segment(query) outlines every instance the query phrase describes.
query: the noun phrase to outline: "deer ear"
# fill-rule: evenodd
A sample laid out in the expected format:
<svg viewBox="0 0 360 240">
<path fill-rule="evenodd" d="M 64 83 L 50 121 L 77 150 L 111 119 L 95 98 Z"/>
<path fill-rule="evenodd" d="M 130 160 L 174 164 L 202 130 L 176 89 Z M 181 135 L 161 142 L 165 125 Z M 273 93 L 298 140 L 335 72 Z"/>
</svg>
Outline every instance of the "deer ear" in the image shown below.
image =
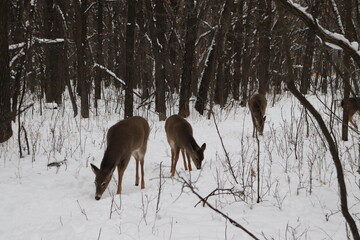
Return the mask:
<svg viewBox="0 0 360 240">
<path fill-rule="evenodd" d="M 206 143 L 204 143 L 201 147 L 202 151 L 205 151 L 206 147 Z"/>
<path fill-rule="evenodd" d="M 95 165 L 91 164 L 90 163 L 91 167 L 91 168 L 95 175 L 98 175 L 96 174 L 100 171 Z"/>
</svg>

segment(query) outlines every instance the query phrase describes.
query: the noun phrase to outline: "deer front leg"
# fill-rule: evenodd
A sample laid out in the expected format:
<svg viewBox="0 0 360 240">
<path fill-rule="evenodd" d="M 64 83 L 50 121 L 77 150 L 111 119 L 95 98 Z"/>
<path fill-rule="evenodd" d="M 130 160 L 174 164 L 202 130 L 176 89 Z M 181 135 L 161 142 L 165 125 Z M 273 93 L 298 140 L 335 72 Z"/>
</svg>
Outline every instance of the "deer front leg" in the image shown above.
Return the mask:
<svg viewBox="0 0 360 240">
<path fill-rule="evenodd" d="M 191 163 L 191 159 L 190 154 L 186 152 L 186 154 L 188 162 L 188 167 L 189 171 L 192 171 Z"/>
<path fill-rule="evenodd" d="M 121 194 L 122 188 L 122 179 L 124 174 L 125 168 L 120 165 L 117 166 L 118 172 L 118 187 L 116 195 L 117 194 Z"/>
<path fill-rule="evenodd" d="M 182 157 L 183 157 L 184 167 L 185 170 L 188 170 L 186 160 L 185 154 L 185 150 L 183 149 L 181 149 Z"/>
</svg>

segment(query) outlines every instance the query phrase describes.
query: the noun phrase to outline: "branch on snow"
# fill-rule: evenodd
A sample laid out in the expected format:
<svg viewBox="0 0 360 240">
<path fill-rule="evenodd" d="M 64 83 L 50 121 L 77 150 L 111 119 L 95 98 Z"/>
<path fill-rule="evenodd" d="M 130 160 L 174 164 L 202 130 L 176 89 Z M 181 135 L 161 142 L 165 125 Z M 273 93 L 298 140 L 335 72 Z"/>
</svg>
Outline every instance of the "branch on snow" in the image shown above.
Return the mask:
<svg viewBox="0 0 360 240">
<path fill-rule="evenodd" d="M 251 237 L 256 240 L 260 240 L 256 236 L 244 227 L 239 223 L 228 216 L 227 215 L 211 205 L 207 200 L 206 198 L 203 198 L 200 194 L 196 192 L 192 184 L 185 179 L 183 177 L 179 176 L 179 180 L 184 184 L 184 186 L 188 187 L 200 200 L 205 205 L 212 209 L 212 210 L 216 212 L 226 219 L 234 226 L 241 229 L 245 232 Z"/>
</svg>

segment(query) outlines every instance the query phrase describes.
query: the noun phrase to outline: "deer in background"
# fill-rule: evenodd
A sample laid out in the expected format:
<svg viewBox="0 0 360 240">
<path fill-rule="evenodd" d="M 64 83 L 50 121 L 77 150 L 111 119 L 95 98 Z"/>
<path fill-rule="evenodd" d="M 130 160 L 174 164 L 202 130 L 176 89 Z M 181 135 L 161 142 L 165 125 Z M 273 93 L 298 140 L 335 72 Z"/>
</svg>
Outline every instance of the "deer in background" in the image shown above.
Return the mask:
<svg viewBox="0 0 360 240">
<path fill-rule="evenodd" d="M 258 93 L 250 97 L 248 103 L 253 123 L 253 136 L 254 138 L 258 131 L 260 136 L 261 135 L 263 134 L 264 124 L 266 119 L 265 112 L 267 105 L 267 101 L 265 97 L 265 95 L 261 94 Z"/>
<path fill-rule="evenodd" d="M 108 131 L 107 136 L 107 147 L 105 151 L 104 156 L 99 169 L 95 165 L 91 164 L 91 167 L 96 176 L 95 179 L 96 190 L 95 199 L 99 200 L 106 189 L 112 177 L 114 171 L 117 166 L 118 173 L 118 183 L 117 194 L 121 194 L 122 179 L 131 157 L 134 156 L 136 163 L 136 172 L 135 185 L 139 186 L 139 176 L 138 171 L 140 162 L 141 168 L 141 189 L 145 189 L 144 174 L 144 158 L 146 151 L 148 138 L 150 130 L 148 122 L 144 118 L 135 116 L 121 121 L 112 126 Z"/>
<path fill-rule="evenodd" d="M 347 107 L 348 111 L 348 116 L 349 122 L 351 122 L 353 126 L 357 129 L 358 128 L 356 124 L 352 119 L 355 113 L 360 112 L 360 97 L 351 97 L 348 99 L 348 103 L 346 107 Z M 344 98 L 341 102 L 341 107 L 344 108 L 345 108 Z"/>
<path fill-rule="evenodd" d="M 167 140 L 171 148 L 171 176 L 174 176 L 179 155 L 180 149 L 182 152 L 184 162 L 184 166 L 185 170 L 189 169 L 190 172 L 192 169 L 191 167 L 190 156 L 197 169 L 201 169 L 201 164 L 204 158 L 204 151 L 206 148 L 205 142 L 200 148 L 193 137 L 193 131 L 191 126 L 189 122 L 182 117 L 178 115 L 173 115 L 166 119 L 165 125 L 165 129 L 167 137 Z M 188 162 L 188 167 L 187 169 L 185 154 Z"/>
</svg>

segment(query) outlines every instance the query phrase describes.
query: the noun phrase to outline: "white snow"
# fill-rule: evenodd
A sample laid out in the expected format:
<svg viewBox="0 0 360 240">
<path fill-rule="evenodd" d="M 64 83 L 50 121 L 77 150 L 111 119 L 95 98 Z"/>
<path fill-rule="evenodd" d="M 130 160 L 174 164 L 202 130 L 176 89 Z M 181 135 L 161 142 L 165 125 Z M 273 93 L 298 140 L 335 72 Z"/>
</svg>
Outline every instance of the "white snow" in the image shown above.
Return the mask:
<svg viewBox="0 0 360 240">
<path fill-rule="evenodd" d="M 0 187 L 2 196 L 0 200 L 0 239 L 194 239 L 251 239 L 246 233 L 235 227 L 209 208 L 198 204 L 199 200 L 188 188 L 184 188 L 178 177 L 170 178 L 170 149 L 165 136 L 164 125 L 151 110 L 142 107 L 135 113 L 148 119 L 151 129 L 145 161 L 145 190 L 135 186 L 135 160 L 131 161 L 125 173 L 122 186 L 122 195 L 115 195 L 117 179 L 116 173 L 100 201 L 95 200 L 94 175 L 88 163 L 99 166 L 106 146 L 105 139 L 107 129 L 119 120 L 123 109 L 110 93 L 105 93 L 106 100 L 100 102 L 99 116 L 92 115 L 89 119 L 73 118 L 69 99 L 56 109 L 43 108 L 40 116 L 39 104 L 26 112 L 22 118 L 29 140 L 31 154 L 20 159 L 18 154 L 17 123 L 13 124 L 14 136 L 7 142 L 0 145 Z M 189 120 L 193 127 L 195 138 L 199 145 L 206 142 L 205 158 L 202 170 L 184 172 L 182 158 L 178 162 L 177 170 L 181 176 L 192 181 L 197 192 L 204 197 L 217 188 L 232 188 L 236 191 L 244 191 L 244 196 L 216 195 L 209 198 L 209 203 L 240 223 L 260 239 L 346 239 L 345 221 L 340 211 L 336 173 L 330 156 L 310 118 L 309 138 L 305 136 L 306 130 L 303 109 L 293 97 L 286 95 L 276 96 L 277 101 L 272 105 L 273 96 L 268 96 L 267 120 L 265 124 L 264 136 L 260 137 L 260 151 L 261 203 L 256 203 L 257 181 L 251 176 L 254 169 L 256 176 L 257 148 L 256 139 L 252 138 L 252 124 L 248 109 L 239 107 L 237 103 L 232 108 L 223 110 L 215 109 L 216 121 L 236 175 L 237 184 L 230 173 L 223 149 L 215 127 L 213 119 L 209 120 L 193 111 Z M 360 205 L 359 176 L 356 172 L 358 155 L 358 136 L 352 132 L 347 143 L 340 141 L 341 125 L 336 120 L 332 129 L 338 142 L 346 180 L 350 210 L 359 225 Z M 328 112 L 315 97 L 309 97 L 329 124 Z M 65 161 L 59 168 L 48 168 L 47 163 Z M 331 98 L 322 96 L 321 100 L 329 103 Z M 22 146 L 26 147 L 22 133 Z M 158 199 L 160 183 L 161 191 Z"/>
</svg>

